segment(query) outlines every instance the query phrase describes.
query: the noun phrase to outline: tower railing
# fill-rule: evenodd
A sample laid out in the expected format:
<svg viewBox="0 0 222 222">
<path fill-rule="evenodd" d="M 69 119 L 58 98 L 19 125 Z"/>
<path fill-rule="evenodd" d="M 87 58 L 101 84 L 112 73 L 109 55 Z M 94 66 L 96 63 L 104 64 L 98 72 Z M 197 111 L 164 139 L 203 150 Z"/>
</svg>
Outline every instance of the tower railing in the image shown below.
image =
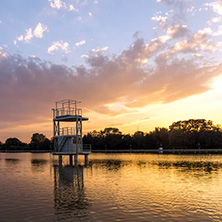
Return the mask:
<svg viewBox="0 0 222 222">
<path fill-rule="evenodd" d="M 55 109 L 51 109 L 53 110 L 53 118 L 61 116 L 71 115 L 76 116 L 82 116 L 82 109 L 68 108 L 59 108 Z"/>
<path fill-rule="evenodd" d="M 76 135 L 76 129 L 73 127 L 64 127 L 60 129 L 59 132 L 59 136 L 72 135 Z"/>
</svg>

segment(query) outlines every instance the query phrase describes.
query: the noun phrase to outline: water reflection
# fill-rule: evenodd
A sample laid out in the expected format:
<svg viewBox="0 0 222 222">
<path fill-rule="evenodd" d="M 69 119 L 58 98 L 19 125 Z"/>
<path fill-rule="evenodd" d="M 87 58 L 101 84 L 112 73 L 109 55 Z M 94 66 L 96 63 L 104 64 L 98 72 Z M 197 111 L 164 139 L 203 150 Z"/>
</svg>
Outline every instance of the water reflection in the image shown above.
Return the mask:
<svg viewBox="0 0 222 222">
<path fill-rule="evenodd" d="M 98 160 L 94 159 L 94 160 L 89 162 L 91 166 L 96 167 L 103 168 L 109 171 L 117 171 L 126 166 L 130 164 L 131 163 L 133 162 L 131 161 L 116 159 L 105 159 L 101 160 L 97 159 Z"/>
<path fill-rule="evenodd" d="M 47 160 L 41 159 L 32 159 L 31 162 L 33 166 L 38 166 L 36 167 L 44 165 L 47 163 Z"/>
<path fill-rule="evenodd" d="M 122 221 L 132 222 L 153 221 L 170 221 L 174 222 L 183 221 L 222 221 L 222 191 L 221 187 L 222 181 L 222 155 L 203 156 L 199 155 L 180 155 L 118 154 L 114 155 L 96 154 L 91 154 L 89 160 L 89 167 L 80 166 L 76 167 L 64 164 L 69 162 L 69 158 L 63 158 L 63 166 L 58 164 L 58 159 L 55 160 L 44 154 L 40 155 L 26 154 L 5 154 L 1 156 L 0 166 L 0 221 Z M 80 159 L 79 164 L 84 164 L 84 158 Z"/>
<path fill-rule="evenodd" d="M 171 168 L 180 169 L 183 171 L 202 171 L 210 173 L 212 173 L 212 171 L 216 171 L 222 168 L 222 163 L 216 163 L 208 161 L 197 161 L 199 162 L 193 161 L 194 162 L 188 161 L 178 161 L 174 162 L 168 161 L 164 161 L 160 162 L 153 162 L 154 165 L 158 165 L 160 169 L 167 169 Z"/>
<path fill-rule="evenodd" d="M 73 166 L 69 165 L 65 166 L 59 165 L 54 165 L 54 206 L 56 219 L 62 221 L 70 219 L 74 220 L 75 218 L 79 220 L 81 217 L 84 221 L 87 219 L 88 215 L 86 211 L 89 205 L 89 202 L 85 193 L 84 186 L 84 175 L 83 177 L 84 167 L 82 166 Z"/>
<path fill-rule="evenodd" d="M 49 161 L 42 159 L 31 159 L 31 162 L 32 168 L 31 168 L 33 172 L 44 172 L 44 167 L 48 166 L 47 165 L 47 162 Z"/>
<path fill-rule="evenodd" d="M 10 158 L 6 158 L 5 161 L 6 164 L 11 165 L 15 165 L 19 163 L 21 161 L 18 159 Z"/>
<path fill-rule="evenodd" d="M 133 166 L 135 164 L 140 168 L 153 168 L 153 166 L 158 166 L 159 169 L 175 169 L 181 171 L 187 172 L 192 171 L 203 171 L 208 173 L 212 173 L 213 171 L 217 171 L 221 169 L 222 169 L 222 163 L 217 161 L 197 160 L 187 157 L 187 160 L 173 160 L 170 158 L 151 159 L 147 158 L 148 159 L 141 158 L 141 160 L 137 160 L 113 159 L 112 158 L 108 159 L 94 159 L 90 161 L 90 166 L 97 168 L 101 168 L 105 169 L 109 171 L 116 171 L 120 170 L 125 167 L 129 166 Z"/>
</svg>

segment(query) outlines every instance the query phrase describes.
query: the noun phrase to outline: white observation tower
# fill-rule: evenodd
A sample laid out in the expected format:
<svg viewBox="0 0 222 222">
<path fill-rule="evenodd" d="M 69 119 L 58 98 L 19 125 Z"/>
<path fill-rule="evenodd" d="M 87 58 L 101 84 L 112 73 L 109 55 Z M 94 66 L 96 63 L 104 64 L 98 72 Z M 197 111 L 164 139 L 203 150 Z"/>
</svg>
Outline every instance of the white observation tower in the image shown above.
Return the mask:
<svg viewBox="0 0 222 222">
<path fill-rule="evenodd" d="M 56 102 L 56 107 L 52 109 L 53 111 L 53 116 L 54 146 L 53 155 L 59 155 L 59 160 L 62 161 L 62 155 L 70 155 L 70 163 L 72 163 L 72 156 L 75 155 L 75 164 L 78 164 L 78 155 L 85 155 L 85 160 L 87 164 L 88 160 L 88 156 L 91 152 L 91 144 L 83 144 L 82 139 L 82 121 L 86 121 L 89 119 L 82 116 L 82 109 L 80 109 L 76 106 L 81 102 L 75 100 L 66 99 Z M 68 123 L 73 123 L 73 127 L 67 127 Z M 64 125 L 62 128 L 62 124 Z"/>
</svg>

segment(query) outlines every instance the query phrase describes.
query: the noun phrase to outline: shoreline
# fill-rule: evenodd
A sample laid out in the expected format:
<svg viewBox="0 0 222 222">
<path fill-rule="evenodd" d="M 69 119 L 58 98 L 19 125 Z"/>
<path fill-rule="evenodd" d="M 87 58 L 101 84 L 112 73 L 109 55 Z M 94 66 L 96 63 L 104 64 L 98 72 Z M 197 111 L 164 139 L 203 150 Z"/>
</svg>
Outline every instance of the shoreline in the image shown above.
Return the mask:
<svg viewBox="0 0 222 222">
<path fill-rule="evenodd" d="M 163 149 L 161 152 L 159 149 L 141 150 L 142 149 L 134 150 L 92 150 L 92 153 L 141 153 L 160 154 L 222 154 L 222 148 L 218 149 Z M 1 150 L 0 153 L 51 153 L 51 150 Z"/>
<path fill-rule="evenodd" d="M 161 154 L 222 154 L 222 148 L 218 149 L 163 149 L 161 152 L 159 149 L 141 150 L 93 150 L 92 154 L 93 153 L 144 153 Z"/>
</svg>

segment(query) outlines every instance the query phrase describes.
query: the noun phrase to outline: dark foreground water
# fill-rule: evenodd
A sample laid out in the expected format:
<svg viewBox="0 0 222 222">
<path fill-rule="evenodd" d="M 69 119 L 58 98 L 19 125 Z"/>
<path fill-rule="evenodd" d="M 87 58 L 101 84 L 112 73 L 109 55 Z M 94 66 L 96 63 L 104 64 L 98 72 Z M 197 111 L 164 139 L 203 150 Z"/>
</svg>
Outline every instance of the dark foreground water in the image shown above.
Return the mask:
<svg viewBox="0 0 222 222">
<path fill-rule="evenodd" d="M 14 154 L 0 153 L 0 221 L 115 221 L 222 221 L 222 155 L 163 155 L 141 154 L 90 154 L 89 159 L 89 165 L 85 168 L 82 156 L 78 167 L 68 166 L 68 158 L 63 158 L 63 165 L 59 167 L 57 159 L 53 159 L 49 154 L 34 154 L 26 153 Z"/>
</svg>

